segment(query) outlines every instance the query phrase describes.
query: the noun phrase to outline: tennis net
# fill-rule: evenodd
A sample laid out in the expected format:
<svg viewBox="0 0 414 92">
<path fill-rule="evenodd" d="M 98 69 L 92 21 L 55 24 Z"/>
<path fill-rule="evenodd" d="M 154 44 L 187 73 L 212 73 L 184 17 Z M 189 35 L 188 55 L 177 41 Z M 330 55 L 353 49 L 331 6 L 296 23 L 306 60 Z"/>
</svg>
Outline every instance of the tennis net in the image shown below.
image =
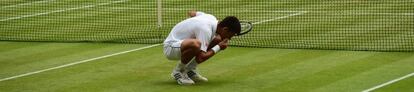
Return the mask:
<svg viewBox="0 0 414 92">
<path fill-rule="evenodd" d="M 227 16 L 237 16 L 240 20 L 251 21 L 254 25 L 253 31 L 245 35 L 233 38 L 230 44 L 234 46 L 249 47 L 272 48 L 309 49 L 344 50 L 373 51 L 414 51 L 414 13 L 412 10 L 414 7 L 414 2 L 410 0 L 331 0 L 327 1 L 323 0 L 243 0 L 164 0 L 160 3 L 155 0 L 123 0 L 119 1 L 109 0 L 102 0 L 98 1 L 90 0 L 86 0 L 82 2 L 63 1 L 53 1 L 46 3 L 37 3 L 37 5 L 28 5 L 9 7 L 16 3 L 26 3 L 24 2 L 12 2 L 0 4 L 2 13 L 0 16 L 0 40 L 7 41 L 37 41 L 60 42 L 103 42 L 126 43 L 161 43 L 175 24 L 187 18 L 186 13 L 191 10 L 196 10 L 201 11 L 215 15 L 219 20 Z"/>
</svg>

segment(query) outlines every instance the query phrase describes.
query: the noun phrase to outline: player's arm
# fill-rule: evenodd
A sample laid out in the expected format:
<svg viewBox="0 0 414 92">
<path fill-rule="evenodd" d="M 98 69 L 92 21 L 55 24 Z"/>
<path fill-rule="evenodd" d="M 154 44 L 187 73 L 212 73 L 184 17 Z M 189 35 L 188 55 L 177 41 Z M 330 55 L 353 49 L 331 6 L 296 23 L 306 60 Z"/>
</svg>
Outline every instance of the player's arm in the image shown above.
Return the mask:
<svg viewBox="0 0 414 92">
<path fill-rule="evenodd" d="M 220 35 L 216 35 L 212 40 L 209 45 L 208 48 L 209 49 L 213 48 L 214 46 L 218 45 L 218 42 L 219 44 L 222 40 L 221 36 Z"/>
<path fill-rule="evenodd" d="M 210 49 L 209 48 L 206 52 L 202 51 L 198 54 L 196 58 L 199 63 L 203 62 L 207 60 L 211 57 L 218 53 L 220 50 L 223 50 L 227 48 L 228 44 L 228 39 L 226 39 L 222 41 Z"/>
<path fill-rule="evenodd" d="M 201 15 L 205 14 L 204 13 L 199 11 L 192 10 L 187 13 L 189 17 L 193 17 Z"/>
<path fill-rule="evenodd" d="M 199 54 L 197 55 L 196 56 L 197 61 L 200 63 L 205 61 L 211 57 L 215 54 L 219 52 L 217 51 L 223 50 L 227 48 L 227 40 L 225 41 L 221 41 L 213 46 L 209 46 L 215 38 L 216 39 L 221 36 L 217 36 L 211 40 L 211 35 L 207 35 L 207 34 L 211 34 L 211 30 L 210 26 L 197 26 L 192 30 L 197 30 L 199 31 L 194 31 L 196 37 L 201 43 Z M 220 39 L 222 38 L 218 38 Z"/>
</svg>

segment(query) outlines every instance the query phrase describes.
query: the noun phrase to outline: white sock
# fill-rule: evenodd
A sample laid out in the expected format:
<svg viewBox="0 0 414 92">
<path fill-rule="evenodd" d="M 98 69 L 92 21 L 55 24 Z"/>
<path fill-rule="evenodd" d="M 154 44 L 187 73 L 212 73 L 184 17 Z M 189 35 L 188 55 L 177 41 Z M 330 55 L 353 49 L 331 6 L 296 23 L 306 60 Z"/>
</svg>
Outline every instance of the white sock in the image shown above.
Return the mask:
<svg viewBox="0 0 414 92">
<path fill-rule="evenodd" d="M 175 71 L 183 72 L 185 67 L 185 64 L 181 63 L 182 62 L 178 62 L 177 65 L 174 70 Z"/>
<path fill-rule="evenodd" d="M 187 69 L 190 70 L 195 70 L 195 68 L 196 68 L 198 64 L 195 59 L 195 58 L 194 56 L 186 66 Z"/>
</svg>

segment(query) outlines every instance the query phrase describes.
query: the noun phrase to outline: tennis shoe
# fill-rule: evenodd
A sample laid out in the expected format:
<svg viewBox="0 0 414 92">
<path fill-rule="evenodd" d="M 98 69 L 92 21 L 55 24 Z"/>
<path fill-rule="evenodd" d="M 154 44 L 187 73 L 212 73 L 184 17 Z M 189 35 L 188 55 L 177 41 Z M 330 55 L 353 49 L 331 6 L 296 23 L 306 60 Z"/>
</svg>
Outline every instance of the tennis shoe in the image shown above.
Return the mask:
<svg viewBox="0 0 414 92">
<path fill-rule="evenodd" d="M 187 72 L 187 75 L 193 80 L 197 82 L 206 82 L 209 80 L 205 77 L 204 77 L 198 72 L 194 69 L 191 69 L 191 70 Z"/>
<path fill-rule="evenodd" d="M 177 81 L 178 84 L 183 85 L 192 85 L 196 83 L 190 78 L 189 78 L 187 74 L 179 72 L 180 71 L 172 71 L 174 72 L 170 75 Z"/>
</svg>

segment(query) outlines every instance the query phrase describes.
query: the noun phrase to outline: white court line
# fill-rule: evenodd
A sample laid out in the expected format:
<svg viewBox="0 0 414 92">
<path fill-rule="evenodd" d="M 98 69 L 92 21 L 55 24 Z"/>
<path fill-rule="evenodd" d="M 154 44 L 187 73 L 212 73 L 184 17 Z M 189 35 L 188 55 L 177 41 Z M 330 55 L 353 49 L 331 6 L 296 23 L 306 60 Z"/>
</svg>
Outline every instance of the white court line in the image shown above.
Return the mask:
<svg viewBox="0 0 414 92">
<path fill-rule="evenodd" d="M 243 10 L 239 10 L 234 12 L 249 12 L 258 13 L 267 12 L 274 13 L 287 12 L 291 13 L 291 12 L 295 13 L 302 12 L 308 12 L 306 11 L 296 11 L 292 10 L 294 11 L 290 10 L 263 10 L 249 9 L 245 9 Z M 230 9 L 233 10 L 238 8 L 226 8 L 230 10 Z"/>
<path fill-rule="evenodd" d="M 41 13 L 33 14 L 29 15 L 25 15 L 21 16 L 8 18 L 4 19 L 1 19 L 0 21 L 6 21 L 19 19 L 24 18 L 37 16 L 50 14 L 52 13 L 56 13 L 68 11 L 73 10 L 88 8 L 96 7 L 97 6 L 108 5 L 117 3 L 121 3 L 126 1 L 128 0 L 123 0 L 121 1 L 117 1 L 105 3 L 95 4 L 97 5 L 91 5 L 79 7 L 66 9 L 53 11 Z"/>
<path fill-rule="evenodd" d="M 63 65 L 62 65 L 55 67 L 45 69 L 32 72 L 30 72 L 14 76 L 0 79 L 0 82 L 9 80 L 18 78 L 31 75 L 40 73 L 44 72 L 58 69 L 71 66 L 79 64 L 88 62 L 96 60 L 105 58 L 109 57 L 123 54 L 131 52 L 136 51 L 142 50 L 150 48 L 161 45 L 162 44 L 156 44 L 152 45 L 144 47 L 139 48 L 126 51 L 115 53 L 103 56 L 93 58 L 84 60 L 71 63 Z"/>
<path fill-rule="evenodd" d="M 263 12 L 269 12 L 274 13 L 287 12 L 297 12 L 295 13 L 302 12 L 308 12 L 306 11 L 240 11 L 243 12 L 260 12 L 258 13 Z M 237 10 L 236 12 L 238 12 Z"/>
<path fill-rule="evenodd" d="M 113 7 L 112 9 L 129 10 L 155 10 L 158 8 L 143 8 L 137 7 L 139 8 L 125 7 Z M 190 9 L 176 8 L 164 8 L 161 10 L 166 10 L 179 11 L 188 10 L 192 10 Z M 156 12 L 158 11 L 153 11 Z"/>
<path fill-rule="evenodd" d="M 391 15 L 400 16 L 401 15 L 410 16 L 414 15 L 414 13 L 351 13 L 349 14 L 362 15 Z"/>
<path fill-rule="evenodd" d="M 297 13 L 287 15 L 287 16 L 278 17 L 271 19 L 266 20 L 253 23 L 251 24 L 259 24 L 272 21 L 286 18 L 293 16 L 302 15 L 300 14 L 308 13 L 306 11 L 302 11 Z"/>
<path fill-rule="evenodd" d="M 4 6 L 0 8 L 7 8 L 21 6 L 29 5 L 41 3 L 45 3 L 53 1 L 56 1 L 54 0 L 46 0 L 44 1 L 38 1 L 26 3 L 23 3 L 14 5 Z"/>
<path fill-rule="evenodd" d="M 396 82 L 402 80 L 406 78 L 408 78 L 412 76 L 414 76 L 414 72 L 412 73 L 399 78 L 392 80 L 382 84 L 376 86 L 362 91 L 363 92 L 370 92 L 377 89 L 385 86 Z"/>
<path fill-rule="evenodd" d="M 311 12 L 318 13 L 325 15 L 383 15 L 398 16 L 413 16 L 414 14 L 414 13 L 410 12 L 400 13 L 382 12 L 369 12 L 365 11 L 367 12 L 361 11 L 313 11 Z"/>
</svg>

